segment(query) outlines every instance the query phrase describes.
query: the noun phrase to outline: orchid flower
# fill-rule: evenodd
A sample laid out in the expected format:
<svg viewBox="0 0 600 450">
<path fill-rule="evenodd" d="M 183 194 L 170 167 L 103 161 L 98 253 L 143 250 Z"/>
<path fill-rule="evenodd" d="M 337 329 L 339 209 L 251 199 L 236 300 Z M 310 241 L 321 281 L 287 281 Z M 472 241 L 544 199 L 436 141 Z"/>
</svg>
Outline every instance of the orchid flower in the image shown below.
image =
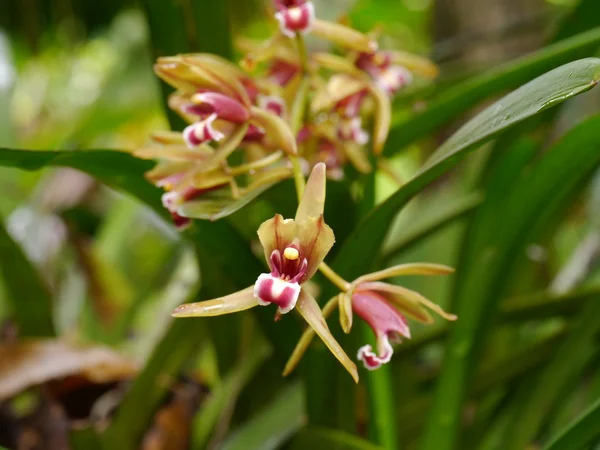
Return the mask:
<svg viewBox="0 0 600 450">
<path fill-rule="evenodd" d="M 274 15 L 279 24 L 281 34 L 289 38 L 293 38 L 299 33 L 305 34 L 309 32 L 317 36 L 349 49 L 361 52 L 371 52 L 376 51 L 378 47 L 377 42 L 373 40 L 368 36 L 353 29 L 340 24 L 326 21 L 316 18 L 315 8 L 312 1 L 304 0 L 275 0 L 274 3 L 277 11 Z"/>
<path fill-rule="evenodd" d="M 390 361 L 393 351 L 390 340 L 401 342 L 402 338 L 411 339 L 410 331 L 406 316 L 423 323 L 431 323 L 433 319 L 426 308 L 434 311 L 446 320 L 456 320 L 456 316 L 445 312 L 437 305 L 430 301 L 420 294 L 404 287 L 379 281 L 388 278 L 405 275 L 440 275 L 452 273 L 453 269 L 446 266 L 435 264 L 403 264 L 362 276 L 354 281 L 350 290 L 340 296 L 340 321 L 344 331 L 349 332 L 352 324 L 353 311 L 370 326 L 377 340 L 377 352 L 368 343 L 358 350 L 357 358 L 363 362 L 366 369 L 373 370 Z"/>
<path fill-rule="evenodd" d="M 372 328 L 377 343 L 375 352 L 370 344 L 362 345 L 357 353 L 357 359 L 363 362 L 366 369 L 373 370 L 390 361 L 393 354 L 392 342 L 411 338 L 410 330 L 407 318 L 428 324 L 434 321 L 428 310 L 433 311 L 445 319 L 452 321 L 458 319 L 455 315 L 447 313 L 440 307 L 420 294 L 404 287 L 380 281 L 387 278 L 408 275 L 442 275 L 452 273 L 453 269 L 444 265 L 424 263 L 412 263 L 399 265 L 359 277 L 351 283 L 348 289 L 331 299 L 323 309 L 323 315 L 327 318 L 337 307 L 339 311 L 340 323 L 344 332 L 349 333 L 352 328 L 354 312 Z M 284 370 L 284 376 L 294 370 L 310 343 L 314 335 L 313 330 L 306 330 L 288 361 Z"/>
<path fill-rule="evenodd" d="M 259 275 L 254 285 L 233 294 L 213 300 L 181 305 L 173 311 L 173 317 L 203 317 L 220 315 L 249 309 L 259 305 L 264 306 L 275 304 L 278 308 L 278 314 L 285 314 L 296 308 L 313 330 L 317 333 L 332 352 L 357 381 L 356 367 L 331 334 L 315 298 L 301 285 L 312 277 L 335 241 L 333 231 L 323 220 L 326 180 L 326 166 L 321 163 L 315 166 L 308 180 L 294 219 L 285 219 L 279 214 L 263 223 L 258 230 L 258 234 L 270 272 Z"/>
<path fill-rule="evenodd" d="M 169 106 L 191 124 L 183 132 L 184 141 L 189 148 L 193 150 L 204 144 L 223 141 L 209 163 L 215 165 L 225 160 L 248 137 L 250 141 L 255 141 L 259 129 L 261 136 L 268 135 L 271 147 L 281 149 L 290 154 L 296 154 L 296 143 L 293 135 L 284 120 L 270 109 L 265 110 L 258 105 L 258 89 L 253 81 L 237 67 L 225 60 L 210 54 L 194 54 L 162 58 L 158 59 L 155 70 L 159 77 L 177 89 L 170 97 Z"/>
<path fill-rule="evenodd" d="M 193 218 L 215 220 L 239 209 L 274 184 L 291 176 L 291 169 L 282 164 L 283 152 L 275 152 L 259 157 L 248 163 L 232 167 L 225 164 L 214 164 L 210 163 L 217 151 L 205 143 L 192 150 L 187 147 L 182 133 L 174 132 L 159 132 L 151 136 L 152 144 L 134 151 L 135 156 L 146 159 L 158 159 L 159 163 L 153 169 L 146 173 L 146 178 L 165 191 L 162 197 L 162 203 L 170 214 L 177 229 L 182 230 L 191 225 Z M 236 179 L 242 175 L 246 182 L 240 185 Z"/>
</svg>

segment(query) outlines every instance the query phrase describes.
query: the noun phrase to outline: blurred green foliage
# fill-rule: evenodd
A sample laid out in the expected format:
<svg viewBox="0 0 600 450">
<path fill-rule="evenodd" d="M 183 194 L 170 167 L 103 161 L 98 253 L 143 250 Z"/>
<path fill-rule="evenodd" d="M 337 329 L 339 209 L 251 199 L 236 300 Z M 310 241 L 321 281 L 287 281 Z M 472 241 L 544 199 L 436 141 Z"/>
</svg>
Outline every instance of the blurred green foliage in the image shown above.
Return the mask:
<svg viewBox="0 0 600 450">
<path fill-rule="evenodd" d="M 194 448 L 259 449 L 526 449 L 591 449 L 600 443 L 597 400 L 600 395 L 598 324 L 600 234 L 598 230 L 600 145 L 599 94 L 594 87 L 600 77 L 596 55 L 600 45 L 600 6 L 595 0 L 548 2 L 546 20 L 554 26 L 543 48 L 496 68 L 443 77 L 439 84 L 406 92 L 394 105 L 394 122 L 385 153 L 406 182 L 400 189 L 382 172 L 329 184 L 326 214 L 338 237 L 331 265 L 348 279 L 394 263 L 425 260 L 457 266 L 457 276 L 433 283 L 413 276 L 401 281 L 460 316 L 456 323 L 412 327 L 412 340 L 399 346 L 385 373 L 361 373 L 361 383 L 355 386 L 322 345 L 313 344 L 298 373 L 285 380 L 280 373 L 301 331 L 299 322 L 273 323 L 272 310 L 212 319 L 173 321 L 169 311 L 183 302 L 223 295 L 250 284 L 263 267 L 252 244 L 257 226 L 276 211 L 289 214 L 295 210 L 293 185 L 284 182 L 235 214 L 216 223 L 198 222 L 185 234 L 174 232 L 160 204 L 160 192 L 142 178 L 150 164 L 120 151 L 144 146 L 151 131 L 182 125 L 174 116 L 165 114 L 166 89 L 151 73 L 155 56 L 206 50 L 236 60 L 235 37 L 266 36 L 275 25 L 266 18 L 271 4 L 256 1 L 202 2 L 194 0 L 138 1 L 5 0 L 0 6 L 0 220 L 0 345 L 9 345 L 22 338 L 57 335 L 69 342 L 104 344 L 137 365 L 137 374 L 90 387 L 75 376 L 71 385 L 19 393 L 0 402 L 0 444 L 13 449 L 15 438 L 9 431 L 35 427 L 23 418 L 39 417 L 47 403 L 62 405 L 73 449 Z M 382 46 L 426 54 L 436 47 L 431 30 L 434 0 L 315 1 L 321 17 L 346 21 L 365 32 L 379 28 Z M 333 292 L 325 280 L 318 276 L 321 307 Z M 339 339 L 350 354 L 359 344 L 354 335 Z M 472 120 L 448 139 L 467 114 Z M 329 321 L 334 334 L 342 336 L 334 320 Z"/>
</svg>

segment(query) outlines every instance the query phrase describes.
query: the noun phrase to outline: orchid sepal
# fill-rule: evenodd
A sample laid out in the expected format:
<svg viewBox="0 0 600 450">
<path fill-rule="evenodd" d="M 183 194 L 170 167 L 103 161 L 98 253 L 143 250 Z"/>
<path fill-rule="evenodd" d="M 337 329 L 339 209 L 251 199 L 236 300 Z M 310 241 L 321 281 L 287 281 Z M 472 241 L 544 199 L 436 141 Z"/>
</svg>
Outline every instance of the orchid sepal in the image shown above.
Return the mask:
<svg viewBox="0 0 600 450">
<path fill-rule="evenodd" d="M 357 383 L 359 379 L 358 372 L 356 366 L 332 335 L 320 309 L 316 301 L 306 290 L 302 290 L 297 303 L 296 309 L 320 338 Z"/>
<path fill-rule="evenodd" d="M 259 304 L 254 296 L 254 285 L 247 288 L 229 295 L 211 300 L 193 303 L 184 304 L 179 306 L 172 312 L 172 316 L 177 318 L 188 317 L 210 317 L 242 311 L 258 306 Z"/>
</svg>

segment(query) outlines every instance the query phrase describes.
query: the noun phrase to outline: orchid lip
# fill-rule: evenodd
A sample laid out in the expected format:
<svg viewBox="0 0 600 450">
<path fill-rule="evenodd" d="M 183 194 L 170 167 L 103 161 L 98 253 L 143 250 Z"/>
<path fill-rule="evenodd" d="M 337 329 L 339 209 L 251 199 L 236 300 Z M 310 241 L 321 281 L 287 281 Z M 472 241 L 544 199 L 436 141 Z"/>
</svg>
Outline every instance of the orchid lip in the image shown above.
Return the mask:
<svg viewBox="0 0 600 450">
<path fill-rule="evenodd" d="M 288 37 L 293 38 L 297 32 L 308 33 L 312 27 L 315 17 L 315 11 L 313 3 L 309 1 L 280 11 L 274 14 L 279 23 L 281 33 Z"/>
<path fill-rule="evenodd" d="M 269 305 L 273 303 L 279 307 L 278 310 L 281 314 L 285 314 L 294 309 L 300 293 L 301 287 L 297 282 L 291 282 L 269 274 L 263 273 L 258 278 L 254 286 L 254 296 L 259 304 L 263 306 Z"/>
<path fill-rule="evenodd" d="M 188 148 L 193 149 L 204 143 L 211 141 L 219 141 L 224 138 L 224 134 L 214 129 L 212 125 L 217 118 L 217 114 L 213 113 L 205 119 L 188 126 L 184 129 L 183 134 L 184 139 Z"/>
</svg>

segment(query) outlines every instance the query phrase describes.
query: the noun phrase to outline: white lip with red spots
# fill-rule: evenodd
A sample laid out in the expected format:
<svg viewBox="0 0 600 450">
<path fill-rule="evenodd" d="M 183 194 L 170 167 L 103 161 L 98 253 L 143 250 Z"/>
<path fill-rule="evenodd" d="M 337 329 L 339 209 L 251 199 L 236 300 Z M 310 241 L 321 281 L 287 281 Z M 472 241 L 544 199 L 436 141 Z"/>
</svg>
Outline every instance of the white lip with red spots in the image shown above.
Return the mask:
<svg viewBox="0 0 600 450">
<path fill-rule="evenodd" d="M 203 143 L 214 141 L 219 141 L 224 138 L 223 134 L 213 128 L 212 124 L 217 119 L 217 115 L 213 113 L 205 119 L 188 126 L 183 130 L 183 137 L 186 144 L 190 149 L 194 149 Z"/>
<path fill-rule="evenodd" d="M 298 5 L 286 8 L 283 8 L 275 14 L 275 18 L 278 20 L 282 34 L 291 38 L 295 37 L 296 33 L 299 32 L 305 33 L 311 30 L 315 17 L 315 11 L 313 3 L 309 1 Z"/>
<path fill-rule="evenodd" d="M 307 259 L 302 257 L 297 247 L 293 245 L 289 245 L 283 250 L 283 254 L 278 250 L 273 250 L 269 263 L 272 272 L 268 274 L 261 274 L 256 281 L 254 288 L 254 295 L 260 305 L 266 306 L 272 303 L 278 305 L 280 314 L 284 314 L 292 310 L 295 306 L 299 296 L 301 288 L 300 284 L 306 274 L 308 265 Z"/>
<path fill-rule="evenodd" d="M 393 349 L 390 343 L 390 337 L 401 337 L 410 338 L 410 331 L 405 317 L 382 296 L 372 291 L 356 289 L 352 297 L 352 305 L 353 311 L 366 321 L 373 331 L 377 339 L 377 353 L 374 352 L 371 345 L 364 345 L 358 351 L 357 358 L 362 361 L 365 367 L 369 370 L 375 370 L 385 363 L 389 362 L 393 354 Z"/>
</svg>

